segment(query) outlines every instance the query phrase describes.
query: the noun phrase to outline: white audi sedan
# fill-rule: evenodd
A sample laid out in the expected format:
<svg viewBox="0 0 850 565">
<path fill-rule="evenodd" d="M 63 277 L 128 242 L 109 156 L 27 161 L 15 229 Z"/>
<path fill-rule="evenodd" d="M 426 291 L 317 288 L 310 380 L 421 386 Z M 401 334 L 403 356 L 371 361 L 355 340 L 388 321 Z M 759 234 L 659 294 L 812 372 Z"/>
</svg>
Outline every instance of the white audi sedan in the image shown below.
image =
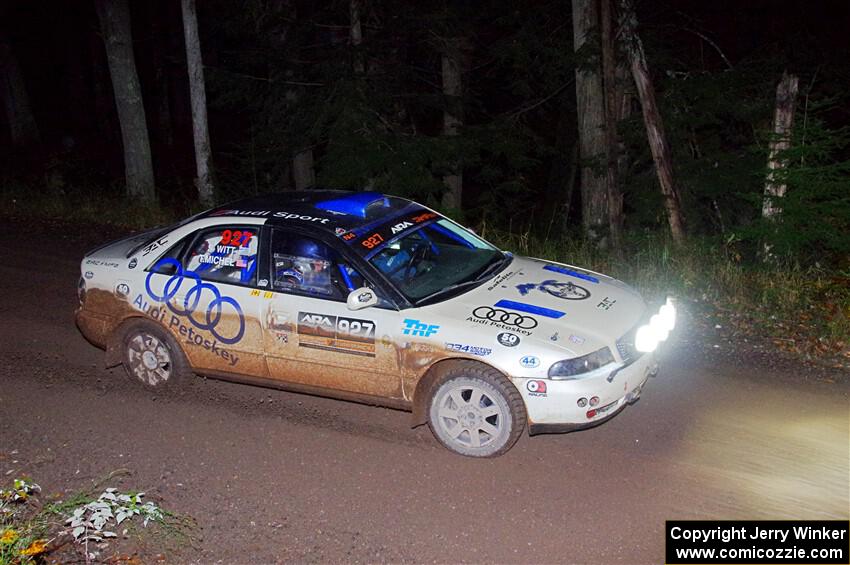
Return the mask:
<svg viewBox="0 0 850 565">
<path fill-rule="evenodd" d="M 316 190 L 269 195 L 232 202 L 170 226 L 131 236 L 90 251 L 82 260 L 77 325 L 88 340 L 105 350 L 108 366 L 122 364 L 130 377 L 155 390 L 173 386 L 195 374 L 347 399 L 412 411 L 414 425 L 428 423 L 437 439 L 452 452 L 475 457 L 497 456 L 509 450 L 527 425 L 530 434 L 576 430 L 601 423 L 637 399 L 647 379 L 657 371 L 654 351 L 675 326 L 675 307 L 671 301 L 650 309 L 637 292 L 618 280 L 577 267 L 513 255 L 500 250 L 439 213 L 407 199 L 375 193 Z"/>
</svg>

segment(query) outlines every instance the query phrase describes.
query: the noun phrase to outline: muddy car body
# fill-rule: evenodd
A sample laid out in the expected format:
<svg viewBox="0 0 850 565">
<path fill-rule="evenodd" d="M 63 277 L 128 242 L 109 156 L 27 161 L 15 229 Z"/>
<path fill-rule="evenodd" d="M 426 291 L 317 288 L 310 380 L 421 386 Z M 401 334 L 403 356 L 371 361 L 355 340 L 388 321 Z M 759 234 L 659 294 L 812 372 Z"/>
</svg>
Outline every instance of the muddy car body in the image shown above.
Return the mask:
<svg viewBox="0 0 850 565">
<path fill-rule="evenodd" d="M 530 433 L 564 431 L 597 425 L 637 398 L 647 378 L 657 370 L 653 350 L 673 327 L 676 312 L 670 302 L 651 310 L 634 290 L 610 277 L 571 266 L 515 256 L 503 252 L 434 211 L 408 200 L 369 192 L 311 191 L 246 199 L 211 210 L 169 227 L 138 234 L 93 250 L 82 259 L 77 324 L 87 339 L 107 351 L 108 365 L 123 364 L 128 374 L 149 387 L 169 387 L 192 374 L 243 381 L 410 410 L 416 425 L 427 422 L 443 445 L 463 455 L 490 456 L 506 452 L 527 424 Z"/>
</svg>

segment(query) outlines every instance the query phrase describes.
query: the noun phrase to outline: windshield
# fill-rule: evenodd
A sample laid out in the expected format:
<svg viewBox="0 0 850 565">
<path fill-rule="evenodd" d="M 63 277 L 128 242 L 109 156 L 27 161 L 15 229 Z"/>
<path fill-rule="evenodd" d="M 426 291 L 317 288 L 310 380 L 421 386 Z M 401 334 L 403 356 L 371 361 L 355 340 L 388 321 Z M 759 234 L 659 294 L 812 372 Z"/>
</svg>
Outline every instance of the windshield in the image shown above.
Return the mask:
<svg viewBox="0 0 850 565">
<path fill-rule="evenodd" d="M 483 275 L 495 274 L 496 265 L 508 262 L 503 253 L 470 232 L 445 219 L 438 219 L 387 243 L 369 258 L 372 265 L 382 273 L 413 303 L 422 302 L 438 292 L 445 299 L 451 295 L 442 291 L 458 285 L 484 280 Z"/>
</svg>

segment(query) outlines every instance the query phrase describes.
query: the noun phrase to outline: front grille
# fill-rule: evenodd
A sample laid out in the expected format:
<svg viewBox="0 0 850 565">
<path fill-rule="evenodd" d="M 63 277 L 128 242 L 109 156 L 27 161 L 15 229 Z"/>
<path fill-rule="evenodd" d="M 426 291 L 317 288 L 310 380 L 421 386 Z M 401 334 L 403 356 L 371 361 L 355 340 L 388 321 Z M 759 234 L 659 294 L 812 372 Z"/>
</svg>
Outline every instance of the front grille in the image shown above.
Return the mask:
<svg viewBox="0 0 850 565">
<path fill-rule="evenodd" d="M 634 344 L 637 330 L 640 324 L 634 326 L 631 330 L 618 339 L 616 343 L 617 349 L 625 364 L 630 364 L 632 363 L 642 356 L 642 353 L 637 351 Z"/>
</svg>

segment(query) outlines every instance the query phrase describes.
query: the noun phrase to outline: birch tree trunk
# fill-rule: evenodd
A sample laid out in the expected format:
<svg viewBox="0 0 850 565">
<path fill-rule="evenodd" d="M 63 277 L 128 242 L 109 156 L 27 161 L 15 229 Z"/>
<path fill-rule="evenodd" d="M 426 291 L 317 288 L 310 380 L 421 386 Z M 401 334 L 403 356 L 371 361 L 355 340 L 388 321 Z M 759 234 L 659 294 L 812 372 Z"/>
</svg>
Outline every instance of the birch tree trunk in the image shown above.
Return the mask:
<svg viewBox="0 0 850 565">
<path fill-rule="evenodd" d="M 798 86 L 798 77 L 784 72 L 781 80 L 777 86 L 774 119 L 773 136 L 769 145 L 768 170 L 764 193 L 762 214 L 764 218 L 774 219 L 781 214 L 782 208 L 779 202 L 785 195 L 788 186 L 781 177 L 788 163 L 781 156 L 782 152 L 788 150 L 791 146 L 791 138 Z"/>
<path fill-rule="evenodd" d="M 445 103 L 443 115 L 443 135 L 447 137 L 457 137 L 463 122 L 462 89 L 462 71 L 460 43 L 457 39 L 447 40 L 441 59 L 442 65 L 442 87 Z M 451 173 L 443 177 L 443 182 L 448 189 L 443 196 L 442 203 L 444 207 L 452 209 L 460 209 L 462 205 L 463 177 L 460 162 L 456 161 L 452 165 Z"/>
<path fill-rule="evenodd" d="M 608 220 L 612 246 L 616 249 L 620 249 L 622 242 L 623 216 L 623 198 L 618 182 L 618 158 L 619 148 L 617 132 L 618 110 L 617 101 L 616 69 L 614 36 L 612 29 L 613 25 L 612 0 L 600 0 L 600 8 L 603 80 L 605 109 L 605 131 L 606 179 L 608 202 Z"/>
<path fill-rule="evenodd" d="M 144 107 L 134 59 L 128 0 L 95 0 L 106 52 L 115 101 L 122 137 L 124 157 L 126 192 L 130 198 L 151 202 L 156 200 L 150 147 Z"/>
<path fill-rule="evenodd" d="M 181 0 L 181 5 L 189 79 L 194 146 L 197 178 L 195 180 L 200 203 L 205 206 L 212 206 L 214 199 L 214 188 L 211 175 L 211 153 L 208 129 L 206 99 L 202 58 L 199 40 L 195 0 Z"/>
<path fill-rule="evenodd" d="M 30 107 L 29 100 L 22 75 L 8 38 L 0 30 L 0 96 L 2 100 L 10 131 L 10 137 L 13 145 L 21 147 L 38 141 L 40 136 L 38 128 Z"/>
<path fill-rule="evenodd" d="M 601 78 L 598 70 L 598 61 L 590 64 L 579 64 L 576 69 L 576 98 L 578 122 L 579 148 L 581 169 L 582 220 L 585 234 L 592 243 L 601 246 L 605 246 L 609 223 L 608 208 L 609 204 L 607 176 L 603 167 L 598 166 L 606 156 L 605 105 Z M 587 49 L 591 34 L 597 27 L 599 20 L 597 5 L 598 0 L 572 0 L 574 52 Z"/>
<path fill-rule="evenodd" d="M 684 241 L 684 225 L 679 198 L 673 180 L 671 158 L 660 113 L 657 106 L 654 89 L 649 73 L 642 44 L 636 30 L 637 26 L 637 18 L 630 0 L 620 0 L 621 14 L 621 30 L 630 62 L 632 74 L 641 104 L 644 123 L 659 182 L 673 240 L 678 244 Z"/>
</svg>

